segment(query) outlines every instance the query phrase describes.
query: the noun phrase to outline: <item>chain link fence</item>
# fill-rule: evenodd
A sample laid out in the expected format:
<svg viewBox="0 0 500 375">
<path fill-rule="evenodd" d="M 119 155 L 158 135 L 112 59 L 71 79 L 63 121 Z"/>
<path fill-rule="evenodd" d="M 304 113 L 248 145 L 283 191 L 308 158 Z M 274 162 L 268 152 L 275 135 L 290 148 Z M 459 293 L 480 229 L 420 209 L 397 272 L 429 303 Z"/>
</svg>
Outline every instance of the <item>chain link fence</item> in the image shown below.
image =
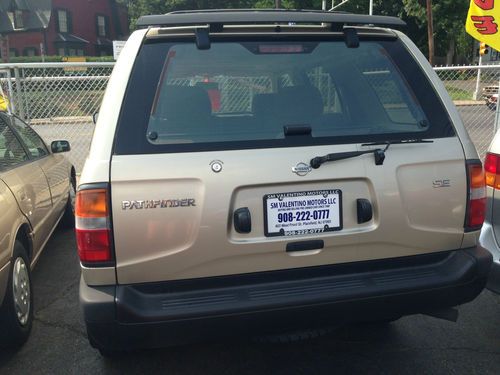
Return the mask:
<svg viewBox="0 0 500 375">
<path fill-rule="evenodd" d="M 480 68 L 475 66 L 439 67 L 434 69 L 443 82 L 447 90 L 455 104 L 481 158 L 483 159 L 496 130 L 497 105 L 494 101 L 496 95 L 498 98 L 500 77 L 500 65 L 493 65 L 489 66 L 484 66 Z"/>
<path fill-rule="evenodd" d="M 45 64 L 16 64 L 12 65 L 0 64 L 0 82 L 3 91 L 8 98 L 11 111 L 29 123 L 47 143 L 57 139 L 67 139 L 73 148 L 67 155 L 79 173 L 82 168 L 89 149 L 94 128 L 93 116 L 98 110 L 114 64 L 110 63 L 47 63 Z"/>
<path fill-rule="evenodd" d="M 110 75 L 113 68 L 113 63 L 50 63 L 48 64 L 0 64 L 0 85 L 4 94 L 8 98 L 10 110 L 28 122 L 48 143 L 57 139 L 66 139 L 70 141 L 73 150 L 67 155 L 79 173 L 82 169 L 90 144 L 94 128 L 92 117 L 98 110 Z M 458 66 L 435 68 L 454 102 L 481 157 L 483 158 L 495 131 L 497 107 L 493 99 L 499 94 L 500 66 Z M 212 100 L 218 101 L 216 110 L 227 113 L 251 111 L 254 94 L 272 92 L 273 85 L 269 77 L 211 77 L 209 82 L 206 77 L 201 76 L 169 81 L 168 84 L 193 86 L 198 85 L 208 90 Z M 319 71 L 309 77 L 311 81 L 323 94 L 325 111 L 334 111 L 339 102 L 329 75 Z M 280 85 L 285 86 L 290 85 L 284 76 Z M 398 98 L 391 98 L 391 104 Z"/>
</svg>

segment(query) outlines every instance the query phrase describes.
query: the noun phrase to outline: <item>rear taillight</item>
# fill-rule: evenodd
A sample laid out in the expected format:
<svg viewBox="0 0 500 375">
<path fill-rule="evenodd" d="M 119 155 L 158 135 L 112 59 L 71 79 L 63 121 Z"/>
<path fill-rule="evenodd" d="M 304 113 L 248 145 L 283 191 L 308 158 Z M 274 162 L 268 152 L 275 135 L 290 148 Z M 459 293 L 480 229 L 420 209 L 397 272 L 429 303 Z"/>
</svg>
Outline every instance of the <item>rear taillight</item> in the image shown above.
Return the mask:
<svg viewBox="0 0 500 375">
<path fill-rule="evenodd" d="M 472 161 L 467 163 L 468 191 L 467 202 L 467 206 L 465 226 L 465 231 L 473 231 L 481 229 L 483 223 L 485 218 L 486 200 L 485 178 L 482 166 L 480 161 Z"/>
<path fill-rule="evenodd" d="M 487 153 L 484 166 L 485 171 L 486 185 L 492 187 L 496 189 L 500 189 L 500 155 L 495 154 L 491 153 Z"/>
<path fill-rule="evenodd" d="M 108 263 L 113 260 L 112 253 L 109 208 L 108 191 L 104 188 L 97 188 L 95 189 L 86 189 L 78 191 L 76 197 L 75 212 L 76 236 L 78 252 L 81 262 L 86 265 L 98 265 L 98 263 Z"/>
</svg>

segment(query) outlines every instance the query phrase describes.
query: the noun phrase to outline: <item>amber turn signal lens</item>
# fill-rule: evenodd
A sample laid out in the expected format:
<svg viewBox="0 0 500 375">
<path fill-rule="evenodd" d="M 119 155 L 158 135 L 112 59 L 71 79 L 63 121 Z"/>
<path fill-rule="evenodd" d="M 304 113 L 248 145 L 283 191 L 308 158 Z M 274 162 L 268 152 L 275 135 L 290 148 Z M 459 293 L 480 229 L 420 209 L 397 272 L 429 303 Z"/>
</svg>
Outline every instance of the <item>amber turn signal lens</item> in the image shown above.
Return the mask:
<svg viewBox="0 0 500 375">
<path fill-rule="evenodd" d="M 85 190 L 77 192 L 76 198 L 75 211 L 75 215 L 78 217 L 85 218 L 108 217 L 107 193 L 106 189 L 93 189 L 91 190 Z"/>
<path fill-rule="evenodd" d="M 500 155 L 492 153 L 487 153 L 485 160 L 485 177 L 486 185 L 492 187 L 496 189 L 500 189 Z"/>
</svg>

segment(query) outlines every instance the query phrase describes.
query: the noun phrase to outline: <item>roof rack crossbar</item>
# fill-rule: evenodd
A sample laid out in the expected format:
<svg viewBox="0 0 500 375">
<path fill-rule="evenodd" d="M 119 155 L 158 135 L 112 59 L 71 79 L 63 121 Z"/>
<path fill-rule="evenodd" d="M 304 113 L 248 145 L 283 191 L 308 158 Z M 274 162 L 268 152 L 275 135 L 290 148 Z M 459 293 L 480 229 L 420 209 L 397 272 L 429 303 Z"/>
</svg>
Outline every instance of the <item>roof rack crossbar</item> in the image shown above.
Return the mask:
<svg viewBox="0 0 500 375">
<path fill-rule="evenodd" d="M 396 27 L 403 27 L 407 24 L 397 17 L 381 16 L 373 16 L 357 14 L 316 11 L 274 10 L 257 10 L 219 10 L 197 11 L 189 11 L 175 12 L 162 15 L 152 15 L 140 17 L 137 22 L 137 27 L 142 28 L 154 26 L 161 27 L 206 25 L 218 24 L 219 25 L 234 25 L 273 24 L 277 23 L 288 24 L 320 24 L 324 23 L 328 24 L 347 25 L 366 25 Z"/>
</svg>

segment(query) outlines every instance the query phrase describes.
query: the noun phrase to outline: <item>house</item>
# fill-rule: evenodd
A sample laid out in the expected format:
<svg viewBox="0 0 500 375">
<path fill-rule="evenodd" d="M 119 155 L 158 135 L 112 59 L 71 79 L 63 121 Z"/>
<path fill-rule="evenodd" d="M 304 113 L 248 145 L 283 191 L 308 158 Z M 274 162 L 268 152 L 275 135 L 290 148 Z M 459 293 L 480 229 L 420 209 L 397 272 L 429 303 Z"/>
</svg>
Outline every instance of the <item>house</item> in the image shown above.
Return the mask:
<svg viewBox="0 0 500 375">
<path fill-rule="evenodd" d="M 0 36 L 3 36 L 3 55 L 8 51 L 9 57 L 20 56 L 56 55 L 65 56 L 96 56 L 113 55 L 112 40 L 125 40 L 129 35 L 127 7 L 112 0 L 0 0 Z"/>
</svg>

